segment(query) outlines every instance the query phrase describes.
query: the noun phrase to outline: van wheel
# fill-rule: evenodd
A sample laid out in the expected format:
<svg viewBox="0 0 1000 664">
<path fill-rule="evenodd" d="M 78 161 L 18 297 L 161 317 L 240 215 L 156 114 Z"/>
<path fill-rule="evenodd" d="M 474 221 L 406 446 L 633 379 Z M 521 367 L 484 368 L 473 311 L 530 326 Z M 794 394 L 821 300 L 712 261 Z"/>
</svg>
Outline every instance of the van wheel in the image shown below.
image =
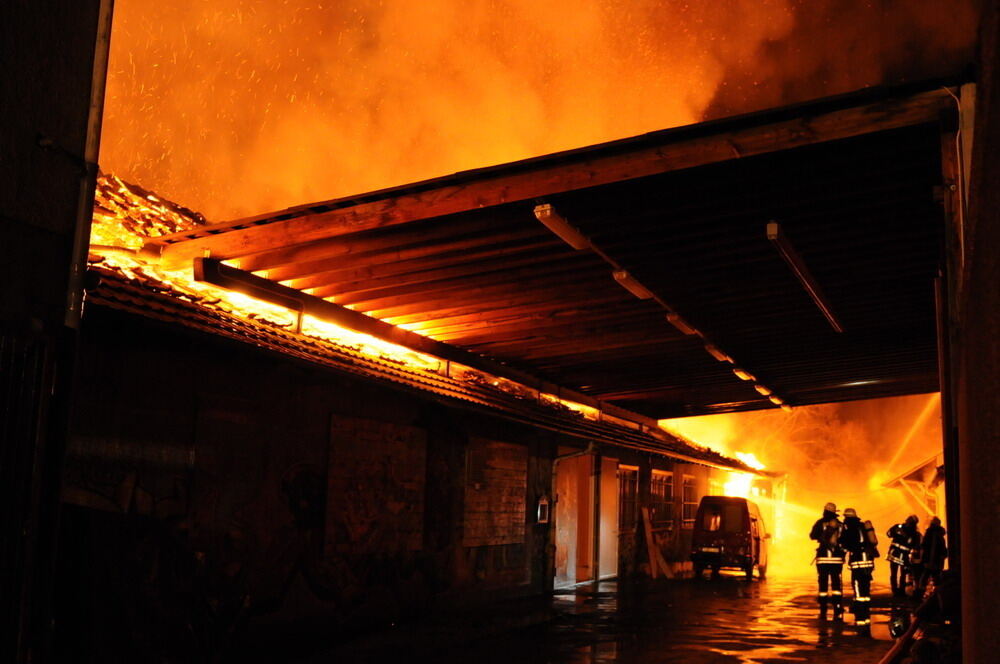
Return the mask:
<svg viewBox="0 0 1000 664">
<path fill-rule="evenodd" d="M 694 579 L 698 580 L 702 579 L 704 570 L 704 565 L 700 564 L 695 564 L 693 567 L 694 575 Z"/>
<path fill-rule="evenodd" d="M 716 565 L 713 565 L 711 569 L 711 578 L 714 579 L 718 579 L 720 575 L 720 566 Z"/>
<path fill-rule="evenodd" d="M 753 564 L 750 564 L 744 568 L 745 574 L 746 574 L 746 578 L 748 581 L 752 580 L 753 576 Z"/>
<path fill-rule="evenodd" d="M 762 580 L 766 579 L 766 575 L 767 565 L 759 565 L 758 568 L 758 576 L 760 580 Z"/>
</svg>

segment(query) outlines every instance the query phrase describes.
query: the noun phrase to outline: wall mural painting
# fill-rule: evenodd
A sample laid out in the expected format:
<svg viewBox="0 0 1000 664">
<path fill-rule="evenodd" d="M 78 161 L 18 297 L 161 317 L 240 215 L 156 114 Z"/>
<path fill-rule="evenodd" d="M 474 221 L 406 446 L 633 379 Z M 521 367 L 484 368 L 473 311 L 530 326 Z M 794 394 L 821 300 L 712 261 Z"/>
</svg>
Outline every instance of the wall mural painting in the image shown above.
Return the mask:
<svg viewBox="0 0 1000 664">
<path fill-rule="evenodd" d="M 325 552 L 384 553 L 421 550 L 423 543 L 423 520 L 426 468 L 426 432 L 416 427 L 360 418 L 332 415 L 331 424 L 326 520 Z"/>
</svg>

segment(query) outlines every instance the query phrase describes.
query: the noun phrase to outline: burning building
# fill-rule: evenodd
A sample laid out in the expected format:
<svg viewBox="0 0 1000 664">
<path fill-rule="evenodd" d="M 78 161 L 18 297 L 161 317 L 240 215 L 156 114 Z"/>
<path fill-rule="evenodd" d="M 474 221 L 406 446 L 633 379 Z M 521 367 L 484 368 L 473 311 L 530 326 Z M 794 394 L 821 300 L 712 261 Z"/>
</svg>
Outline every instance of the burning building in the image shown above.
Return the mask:
<svg viewBox="0 0 1000 664">
<path fill-rule="evenodd" d="M 183 583 L 219 609 L 201 627 L 210 643 L 222 631 L 327 621 L 350 628 L 476 597 L 544 592 L 548 587 L 649 570 L 675 575 L 684 570 L 698 499 L 707 493 L 749 495 L 757 469 L 666 435 L 651 416 L 775 408 L 930 389 L 936 382 L 933 292 L 942 164 L 941 139 L 958 90 L 934 87 L 827 100 L 801 109 L 737 118 L 218 224 L 109 175 L 98 184 L 83 336 L 81 391 L 67 459 L 65 538 L 90 569 L 124 570 L 152 540 L 167 543 L 191 578 L 163 578 L 160 567 L 138 569 L 117 603 L 177 612 L 157 588 Z M 97 635 L 111 604 L 104 594 L 98 604 L 79 607 L 96 620 L 84 633 Z M 724 256 L 756 270 L 735 281 Z M 661 218 L 675 219 L 672 236 L 655 241 Z M 110 537 L 125 558 L 109 560 L 103 552 Z M 797 321 L 775 337 L 774 320 Z M 161 634 L 131 634 L 127 647 Z M 89 573 L 90 582 L 111 586 L 112 578 Z M 845 230 L 843 216 L 870 221 Z"/>
<path fill-rule="evenodd" d="M 218 78 L 288 92 L 274 142 L 234 122 L 225 150 L 201 116 L 119 112 L 157 109 L 154 73 L 126 77 L 119 57 L 109 93 L 138 101 L 109 109 L 108 155 L 149 138 L 163 150 L 122 170 L 167 173 L 163 196 L 111 176 L 98 179 L 97 160 L 111 3 L 91 2 L 55 17 L 17 3 L 12 44 L 9 151 L 18 168 L 3 173 L 4 269 L 2 354 L 4 434 L 11 440 L 2 483 L 12 498 L 4 555 L 15 575 L 1 591 L 19 638 L 3 646 L 13 653 L 79 654 L 216 653 L 277 635 L 300 635 L 303 646 L 332 624 L 346 632 L 439 606 L 542 593 L 554 585 L 659 572 L 680 574 L 696 499 L 709 492 L 775 492 L 751 463 L 697 447 L 658 428 L 659 419 L 767 408 L 783 414 L 812 404 L 941 391 L 949 531 L 960 534 L 969 654 L 996 652 L 981 622 L 993 541 L 967 524 L 988 515 L 997 492 L 990 451 L 995 373 L 995 258 L 980 249 L 996 237 L 994 173 L 996 16 L 987 15 L 981 73 L 956 72 L 971 58 L 969 39 L 944 37 L 924 54 L 892 32 L 896 72 L 945 52 L 943 71 L 918 65 L 921 82 L 849 91 L 891 78 L 879 67 L 865 82 L 827 81 L 828 59 L 792 58 L 776 43 L 803 16 L 777 3 L 749 13 L 755 47 L 721 48 L 722 60 L 675 61 L 695 73 L 682 103 L 634 103 L 625 133 L 579 133 L 568 119 L 592 116 L 586 104 L 564 102 L 551 65 L 527 69 L 532 86 L 508 85 L 503 101 L 528 88 L 545 92 L 518 105 L 569 129 L 553 143 L 496 141 L 489 157 L 456 149 L 455 175 L 379 189 L 441 168 L 419 163 L 412 177 L 373 167 L 345 192 L 313 176 L 325 159 L 278 159 L 312 141 L 332 155 L 361 155 L 358 144 L 405 119 L 384 110 L 410 107 L 409 97 L 362 93 L 366 111 L 341 118 L 356 140 L 339 143 L 293 106 L 302 91 L 264 48 Z M 226 25 L 235 41 L 272 11 L 218 13 L 200 52 L 163 21 L 162 63 L 182 61 L 198 72 Z M 726 86 L 720 71 L 746 70 L 761 49 L 769 63 L 803 63 L 787 88 L 799 104 L 746 84 Z M 274 44 L 304 58 L 308 92 L 325 99 L 352 86 L 322 86 L 325 59 L 285 36 Z M 243 104 L 268 119 L 272 104 L 207 87 L 217 120 Z M 675 91 L 655 87 L 663 61 L 623 66 L 660 99 L 676 101 Z M 647 52 L 685 59 L 684 42 L 662 50 L 655 30 L 641 36 Z M 380 24 L 414 34 L 410 14 L 374 10 Z M 438 62 L 404 42 L 390 66 L 418 53 L 416 73 Z M 504 108 L 488 93 L 454 120 Z M 429 130 L 403 154 L 431 154 L 439 131 Z M 526 51 L 544 43 L 575 52 L 556 32 L 533 36 Z M 361 28 L 343 39 L 362 52 L 378 39 Z M 250 162 L 272 166 L 224 183 L 220 176 Z M 180 146 L 200 148 L 209 169 L 196 173 Z M 664 130 L 668 126 L 757 107 L 768 110 Z M 955 23 L 965 38 L 976 13 L 962 2 Z M 499 58 L 482 53 L 472 63 L 520 62 L 517 48 Z M 570 12 L 585 30 L 606 13 Z M 620 48 L 597 40 L 587 62 Z M 498 64 L 481 77 L 514 81 Z M 208 212 L 213 224 L 165 197 Z M 466 69 L 450 77 L 477 90 Z M 295 165 L 279 183 L 277 162 Z"/>
<path fill-rule="evenodd" d="M 274 298 L 272 282 L 220 285 L 206 273 L 167 269 L 141 255 L 142 244 L 210 229 L 197 214 L 111 176 L 99 179 L 90 252 L 81 372 L 82 392 L 72 430 L 64 488 L 62 588 L 57 603 L 69 613 L 90 616 L 59 637 L 69 652 L 161 652 L 190 658 L 225 649 L 224 634 L 236 632 L 278 639 L 307 624 L 339 625 L 343 631 L 376 626 L 445 605 L 476 604 L 487 598 L 541 593 L 557 584 L 633 575 L 654 555 L 672 575 L 688 567 L 686 539 L 697 502 L 717 478 L 755 473 L 753 468 L 661 431 L 655 421 L 442 345 L 404 331 L 386 332 L 375 319 Z M 111 617 L 123 610 L 155 616 L 124 629 Z M 173 623 L 170 615 L 184 615 L 191 600 L 214 610 Z M 645 545 L 642 509 L 660 536 Z"/>
</svg>

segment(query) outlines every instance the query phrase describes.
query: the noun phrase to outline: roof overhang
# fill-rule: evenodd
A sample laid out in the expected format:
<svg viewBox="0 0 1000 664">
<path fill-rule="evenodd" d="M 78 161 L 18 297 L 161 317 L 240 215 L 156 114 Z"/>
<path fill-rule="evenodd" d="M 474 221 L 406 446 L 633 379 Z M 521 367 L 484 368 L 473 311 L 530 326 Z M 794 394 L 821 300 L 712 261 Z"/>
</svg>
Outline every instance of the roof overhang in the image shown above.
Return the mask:
<svg viewBox="0 0 1000 664">
<path fill-rule="evenodd" d="M 933 391 L 937 389 L 933 281 L 939 270 L 943 214 L 934 189 L 944 183 L 941 152 L 953 130 L 955 91 L 938 86 L 870 91 L 793 107 L 648 134 L 643 136 L 204 227 L 147 241 L 142 252 L 175 269 L 206 256 L 281 287 L 321 299 L 428 339 L 657 418 Z M 540 222 L 536 206 L 546 204 L 587 243 L 576 250 Z M 773 221 L 780 224 L 782 243 L 766 230 Z"/>
</svg>

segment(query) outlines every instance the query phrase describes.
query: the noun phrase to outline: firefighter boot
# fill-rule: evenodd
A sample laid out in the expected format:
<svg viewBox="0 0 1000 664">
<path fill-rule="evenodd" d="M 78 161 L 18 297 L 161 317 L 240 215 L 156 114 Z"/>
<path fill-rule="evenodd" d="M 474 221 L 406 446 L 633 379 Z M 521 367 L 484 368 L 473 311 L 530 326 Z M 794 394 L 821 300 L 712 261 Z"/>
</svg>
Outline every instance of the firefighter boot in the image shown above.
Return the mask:
<svg viewBox="0 0 1000 664">
<path fill-rule="evenodd" d="M 819 600 L 819 618 L 822 622 L 827 620 L 827 615 L 828 603 L 825 597 Z"/>
<path fill-rule="evenodd" d="M 839 599 L 835 598 L 834 603 L 833 617 L 834 621 L 843 622 L 844 610 L 843 605 Z"/>
</svg>

